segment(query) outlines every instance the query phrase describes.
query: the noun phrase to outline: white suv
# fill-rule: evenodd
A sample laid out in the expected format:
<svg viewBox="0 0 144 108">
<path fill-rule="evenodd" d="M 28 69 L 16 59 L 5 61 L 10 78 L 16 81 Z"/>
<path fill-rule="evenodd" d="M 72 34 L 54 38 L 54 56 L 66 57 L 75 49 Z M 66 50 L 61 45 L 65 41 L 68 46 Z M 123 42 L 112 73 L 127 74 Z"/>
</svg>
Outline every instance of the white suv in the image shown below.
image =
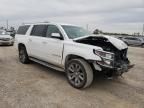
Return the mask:
<svg viewBox="0 0 144 108">
<path fill-rule="evenodd" d="M 48 67 L 53 68 L 60 71 L 66 72 L 66 76 L 68 80 L 69 83 L 74 87 L 78 89 L 88 87 L 92 83 L 94 76 L 94 72 L 104 72 L 106 75 L 111 76 L 116 75 L 120 75 L 123 73 L 128 71 L 130 62 L 129 61 L 127 57 L 127 50 L 128 48 L 126 44 L 122 41 L 118 39 L 111 37 L 103 35 L 95 35 L 91 34 L 87 31 L 80 27 L 73 25 L 68 24 L 46 23 L 38 23 L 36 24 L 27 24 L 19 27 L 19 28 L 16 35 L 16 44 L 18 48 L 20 61 L 25 64 L 29 62 L 31 60 L 39 63 Z"/>
</svg>

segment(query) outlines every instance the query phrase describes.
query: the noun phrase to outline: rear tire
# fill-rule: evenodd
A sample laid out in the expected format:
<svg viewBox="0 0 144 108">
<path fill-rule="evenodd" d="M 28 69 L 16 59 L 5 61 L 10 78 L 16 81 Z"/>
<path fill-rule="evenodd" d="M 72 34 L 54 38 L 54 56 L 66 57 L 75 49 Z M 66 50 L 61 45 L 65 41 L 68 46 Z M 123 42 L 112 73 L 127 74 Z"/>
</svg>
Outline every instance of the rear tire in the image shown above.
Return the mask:
<svg viewBox="0 0 144 108">
<path fill-rule="evenodd" d="M 91 67 L 85 60 L 81 59 L 72 59 L 74 60 L 70 60 L 67 65 L 66 68 L 66 73 L 67 79 L 71 86 L 78 89 L 85 88 L 91 85 L 91 84 L 93 80 L 93 71 Z"/>
<path fill-rule="evenodd" d="M 30 62 L 28 61 L 30 61 L 25 47 L 24 46 L 20 46 L 19 51 L 19 59 L 21 63 L 26 64 Z"/>
</svg>

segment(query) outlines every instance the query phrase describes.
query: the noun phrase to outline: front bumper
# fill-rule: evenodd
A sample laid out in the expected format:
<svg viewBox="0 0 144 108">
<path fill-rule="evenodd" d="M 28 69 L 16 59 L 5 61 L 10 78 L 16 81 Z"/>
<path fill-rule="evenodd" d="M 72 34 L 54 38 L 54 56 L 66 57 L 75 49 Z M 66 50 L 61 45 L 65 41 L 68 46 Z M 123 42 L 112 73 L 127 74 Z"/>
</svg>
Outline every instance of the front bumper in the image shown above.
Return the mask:
<svg viewBox="0 0 144 108">
<path fill-rule="evenodd" d="M 128 72 L 132 67 L 133 69 L 134 65 L 132 65 L 129 63 L 130 64 L 124 63 L 118 66 L 108 66 L 100 64 L 96 62 L 93 62 L 93 65 L 96 71 L 102 71 L 107 74 L 108 73 L 113 73 L 115 75 L 119 75 L 117 76 L 124 74 L 122 73 Z"/>
<path fill-rule="evenodd" d="M 0 45 L 11 45 L 15 42 L 13 40 L 5 41 L 0 40 Z"/>
</svg>

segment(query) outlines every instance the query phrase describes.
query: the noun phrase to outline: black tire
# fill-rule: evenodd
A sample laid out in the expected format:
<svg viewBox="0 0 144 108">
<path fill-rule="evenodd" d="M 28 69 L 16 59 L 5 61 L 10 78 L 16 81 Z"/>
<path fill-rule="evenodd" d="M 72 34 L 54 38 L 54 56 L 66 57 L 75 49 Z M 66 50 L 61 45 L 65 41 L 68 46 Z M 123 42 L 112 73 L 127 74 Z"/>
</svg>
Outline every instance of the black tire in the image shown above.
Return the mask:
<svg viewBox="0 0 144 108">
<path fill-rule="evenodd" d="M 20 46 L 19 49 L 19 59 L 21 63 L 26 64 L 30 62 L 28 61 L 30 61 L 25 47 L 24 46 Z"/>
<path fill-rule="evenodd" d="M 144 48 L 144 44 L 142 44 L 141 47 Z"/>
<path fill-rule="evenodd" d="M 67 79 L 71 86 L 78 89 L 85 88 L 91 85 L 91 84 L 93 80 L 93 71 L 91 67 L 85 60 L 81 59 L 72 59 L 74 60 L 70 60 L 67 65 L 66 68 L 66 73 Z"/>
</svg>

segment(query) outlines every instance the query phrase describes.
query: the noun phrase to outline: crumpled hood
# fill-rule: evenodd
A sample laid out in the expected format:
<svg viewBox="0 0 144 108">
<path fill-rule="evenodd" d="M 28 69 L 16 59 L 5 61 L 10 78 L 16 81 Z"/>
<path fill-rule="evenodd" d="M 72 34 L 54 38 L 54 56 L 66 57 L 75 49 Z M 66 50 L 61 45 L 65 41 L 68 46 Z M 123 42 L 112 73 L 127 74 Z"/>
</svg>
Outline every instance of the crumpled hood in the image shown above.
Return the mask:
<svg viewBox="0 0 144 108">
<path fill-rule="evenodd" d="M 0 38 L 8 38 L 12 39 L 13 38 L 9 35 L 0 35 Z"/>
<path fill-rule="evenodd" d="M 103 36 L 106 38 L 117 48 L 120 50 L 128 48 L 128 47 L 122 40 L 109 36 Z"/>
<path fill-rule="evenodd" d="M 90 37 L 99 37 L 97 38 L 102 37 L 108 39 L 108 41 L 114 45 L 117 49 L 122 50 L 128 48 L 128 46 L 121 40 L 114 37 L 113 37 L 106 35 L 88 35 L 90 36 L 86 36 L 78 38 L 72 39 L 75 40 L 80 40 Z"/>
</svg>

